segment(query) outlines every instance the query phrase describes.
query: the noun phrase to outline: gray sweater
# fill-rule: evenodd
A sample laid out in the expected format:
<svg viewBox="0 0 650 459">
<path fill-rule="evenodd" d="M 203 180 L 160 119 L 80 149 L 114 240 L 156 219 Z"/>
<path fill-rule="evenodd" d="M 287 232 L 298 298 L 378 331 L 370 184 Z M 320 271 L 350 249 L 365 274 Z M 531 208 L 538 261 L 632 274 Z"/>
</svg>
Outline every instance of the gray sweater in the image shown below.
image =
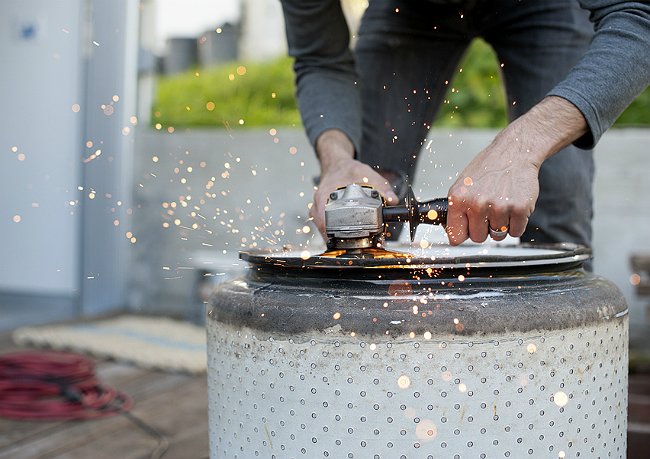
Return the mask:
<svg viewBox="0 0 650 459">
<path fill-rule="evenodd" d="M 548 94 L 566 99 L 579 109 L 587 121 L 589 132 L 574 143 L 580 148 L 592 148 L 632 100 L 650 84 L 650 2 L 603 0 L 578 0 L 581 6 L 591 12 L 590 18 L 595 28 L 595 34 L 589 50 L 564 80 L 554 87 Z M 295 58 L 296 85 L 299 108 L 307 134 L 313 146 L 321 133 L 328 129 L 338 129 L 346 133 L 358 151 L 361 140 L 361 106 L 353 55 L 349 48 L 349 33 L 339 0 L 282 0 L 290 55 Z"/>
</svg>

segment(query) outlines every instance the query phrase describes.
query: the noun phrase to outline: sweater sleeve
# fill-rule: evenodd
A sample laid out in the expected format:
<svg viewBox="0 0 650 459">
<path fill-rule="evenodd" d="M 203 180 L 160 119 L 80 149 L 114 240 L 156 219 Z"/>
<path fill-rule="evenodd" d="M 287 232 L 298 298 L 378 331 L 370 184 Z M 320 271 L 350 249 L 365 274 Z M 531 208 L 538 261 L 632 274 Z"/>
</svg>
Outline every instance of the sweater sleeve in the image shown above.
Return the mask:
<svg viewBox="0 0 650 459">
<path fill-rule="evenodd" d="M 591 11 L 590 20 L 594 23 L 595 33 L 591 45 L 581 60 L 561 83 L 552 89 L 549 95 L 562 97 L 576 106 L 583 113 L 588 125 L 588 133 L 575 142 L 576 146 L 587 149 L 592 148 L 623 111 L 650 83 L 650 4 L 645 2 L 603 0 L 579 0 L 582 7 Z"/>
<path fill-rule="evenodd" d="M 339 0 L 281 0 L 283 9 L 289 53 L 294 59 L 294 69 L 296 77 L 296 94 L 303 123 L 308 137 L 314 147 L 321 132 L 330 129 L 342 130 L 350 139 L 358 153 L 361 141 L 361 105 L 359 91 L 357 85 L 358 77 L 353 56 L 349 46 L 349 31 Z"/>
</svg>

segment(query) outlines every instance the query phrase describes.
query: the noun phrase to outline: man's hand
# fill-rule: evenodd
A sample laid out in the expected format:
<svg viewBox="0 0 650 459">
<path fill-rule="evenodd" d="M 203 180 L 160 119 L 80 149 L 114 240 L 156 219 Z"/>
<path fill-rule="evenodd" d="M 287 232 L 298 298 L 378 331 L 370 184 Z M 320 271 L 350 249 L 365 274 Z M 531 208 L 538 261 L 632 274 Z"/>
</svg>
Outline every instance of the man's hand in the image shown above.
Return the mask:
<svg viewBox="0 0 650 459">
<path fill-rule="evenodd" d="M 320 162 L 321 170 L 320 182 L 314 194 L 313 204 L 310 210 L 310 215 L 324 239 L 326 239 L 325 229 L 324 210 L 330 193 L 340 187 L 346 186 L 352 183 L 366 184 L 373 187 L 379 191 L 389 204 L 397 204 L 397 198 L 388 181 L 369 166 L 354 159 L 354 148 L 350 140 L 343 132 L 336 130 L 329 130 L 320 135 L 317 142 L 316 148 Z"/>
<path fill-rule="evenodd" d="M 533 212 L 539 191 L 538 172 L 541 165 L 518 139 L 511 139 L 505 133 L 495 139 L 492 144 L 478 154 L 462 172 L 448 193 L 449 205 L 446 230 L 451 245 L 457 245 L 468 239 L 478 243 L 485 241 L 490 227 L 494 231 L 502 233 L 492 237 L 496 240 L 503 240 L 508 233 L 514 237 L 520 237 L 525 230 L 529 216 Z"/>
<path fill-rule="evenodd" d="M 538 173 L 543 161 L 574 141 L 586 132 L 587 125 L 580 111 L 566 100 L 556 97 L 547 97 L 524 115 L 514 121 L 496 136 L 492 143 L 477 155 L 461 173 L 448 192 L 449 206 L 446 231 L 451 245 L 458 245 L 469 238 L 475 242 L 484 242 L 489 233 L 494 240 L 503 240 L 507 234 L 517 238 L 524 233 L 530 215 L 534 210 L 539 191 Z"/>
</svg>

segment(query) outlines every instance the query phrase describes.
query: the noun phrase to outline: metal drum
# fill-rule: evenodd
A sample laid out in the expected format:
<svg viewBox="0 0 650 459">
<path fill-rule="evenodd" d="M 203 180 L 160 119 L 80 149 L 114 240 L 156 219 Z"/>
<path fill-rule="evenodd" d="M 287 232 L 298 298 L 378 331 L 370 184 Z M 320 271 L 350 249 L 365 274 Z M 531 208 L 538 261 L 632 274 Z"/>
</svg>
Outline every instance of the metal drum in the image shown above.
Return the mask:
<svg viewBox="0 0 650 459">
<path fill-rule="evenodd" d="M 627 400 L 627 307 L 621 292 L 610 282 L 581 269 L 590 253 L 577 246 L 468 246 L 400 247 L 402 254 L 373 249 L 360 256 L 336 252 L 317 256 L 291 251 L 242 253 L 250 268 L 245 275 L 220 286 L 212 296 L 207 322 L 210 443 L 211 458 L 331 458 L 335 459 L 472 458 L 626 458 Z"/>
</svg>

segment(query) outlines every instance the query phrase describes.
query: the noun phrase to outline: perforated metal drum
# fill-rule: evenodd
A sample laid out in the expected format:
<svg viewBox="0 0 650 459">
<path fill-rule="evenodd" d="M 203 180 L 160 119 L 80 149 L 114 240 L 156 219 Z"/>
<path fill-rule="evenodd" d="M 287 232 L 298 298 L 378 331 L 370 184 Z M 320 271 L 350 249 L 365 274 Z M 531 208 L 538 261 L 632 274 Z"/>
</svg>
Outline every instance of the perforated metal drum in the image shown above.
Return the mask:
<svg viewBox="0 0 650 459">
<path fill-rule="evenodd" d="M 627 307 L 620 291 L 609 281 L 584 271 L 580 266 L 590 255 L 580 247 L 562 245 L 549 247 L 437 246 L 424 248 L 402 247 L 402 255 L 377 251 L 361 254 L 332 253 L 319 256 L 290 251 L 243 253 L 251 267 L 244 276 L 220 286 L 213 294 L 208 319 L 210 449 L 212 458 L 374 458 L 624 458 L 626 454 L 627 362 Z"/>
</svg>

